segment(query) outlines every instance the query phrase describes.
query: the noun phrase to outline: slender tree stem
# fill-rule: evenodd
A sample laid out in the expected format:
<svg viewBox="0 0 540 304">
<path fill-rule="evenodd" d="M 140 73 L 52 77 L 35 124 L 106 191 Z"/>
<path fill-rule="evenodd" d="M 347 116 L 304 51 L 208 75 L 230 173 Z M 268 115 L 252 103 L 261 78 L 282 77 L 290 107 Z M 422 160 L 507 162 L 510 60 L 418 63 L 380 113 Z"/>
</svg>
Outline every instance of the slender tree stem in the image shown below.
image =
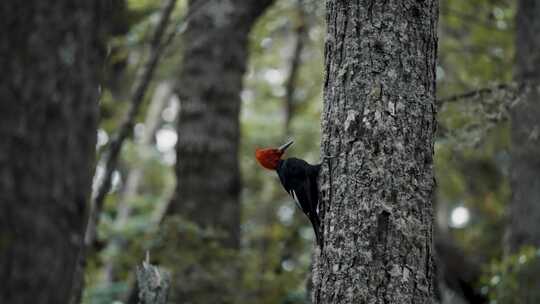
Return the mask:
<svg viewBox="0 0 540 304">
<path fill-rule="evenodd" d="M 138 113 L 146 92 L 152 79 L 158 62 L 161 56 L 164 46 L 161 42 L 177 0 L 167 0 L 163 8 L 161 16 L 150 43 L 150 53 L 147 61 L 139 72 L 132 91 L 130 108 L 121 125 L 116 135 L 112 140 L 104 157 L 101 162 L 104 164 L 104 173 L 92 198 L 92 204 L 85 237 L 85 245 L 88 246 L 94 242 L 96 237 L 96 227 L 98 222 L 98 218 L 103 206 L 104 199 L 111 186 L 112 174 L 116 168 L 120 152 L 124 142 L 131 133 Z"/>
<path fill-rule="evenodd" d="M 297 4 L 298 22 L 295 31 L 296 40 L 290 64 L 289 75 L 285 87 L 286 91 L 285 98 L 285 130 L 286 136 L 290 136 L 290 124 L 294 114 L 295 102 L 294 94 L 296 90 L 299 71 L 301 64 L 301 57 L 307 37 L 307 25 L 303 0 L 297 0 Z"/>
</svg>

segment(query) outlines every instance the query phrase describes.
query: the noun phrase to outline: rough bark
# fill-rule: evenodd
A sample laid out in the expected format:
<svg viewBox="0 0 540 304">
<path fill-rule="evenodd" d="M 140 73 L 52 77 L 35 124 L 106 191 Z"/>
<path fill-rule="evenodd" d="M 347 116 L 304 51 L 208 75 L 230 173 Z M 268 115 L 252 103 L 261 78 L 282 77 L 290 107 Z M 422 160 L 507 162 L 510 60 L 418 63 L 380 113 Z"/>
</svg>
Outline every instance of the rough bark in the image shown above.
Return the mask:
<svg viewBox="0 0 540 304">
<path fill-rule="evenodd" d="M 6 1 L 0 3 L 0 27 L 2 31 L 0 46 L 0 67 L 3 77 L 0 83 L 0 174 L 0 279 L 2 283 L 0 290 L 0 303 L 67 303 L 70 295 L 77 260 L 83 240 L 85 219 L 88 210 L 95 154 L 98 102 L 99 75 L 104 54 L 101 41 L 101 17 L 104 1 L 74 3 L 66 0 L 53 1 Z"/>
<path fill-rule="evenodd" d="M 327 2 L 327 35 L 325 49 L 326 72 L 322 124 L 322 146 L 323 164 L 320 180 L 321 213 L 324 233 L 324 246 L 315 263 L 313 303 L 432 303 L 434 282 L 433 259 L 433 213 L 431 200 L 434 186 L 433 161 L 433 139 L 435 128 L 435 66 L 436 62 L 438 5 L 437 0 L 415 1 L 328 1 Z"/>
<path fill-rule="evenodd" d="M 270 4 L 272 0 L 255 1 L 249 0 L 228 0 L 208 4 L 200 9 L 193 17 L 183 37 L 184 57 L 176 91 L 181 103 L 178 127 L 177 162 L 176 168 L 177 184 L 174 197 L 168 209 L 168 214 L 178 214 L 205 227 L 214 227 L 226 234 L 224 245 L 234 248 L 239 246 L 240 224 L 240 207 L 239 203 L 240 183 L 240 176 L 238 160 L 240 95 L 248 54 L 248 35 L 256 20 Z M 190 1 L 190 9 L 195 5 L 197 1 Z"/>
<path fill-rule="evenodd" d="M 540 86 L 540 2 L 532 0 L 519 0 L 516 18 L 516 63 L 515 78 L 517 82 L 525 84 L 527 88 L 522 96 L 522 101 L 511 109 L 511 174 L 510 178 L 512 193 L 511 201 L 509 207 L 509 220 L 507 244 L 508 252 L 514 252 L 524 245 L 540 246 L 540 231 L 537 227 L 540 220 Z"/>
<path fill-rule="evenodd" d="M 170 283 L 170 275 L 166 272 L 160 271 L 158 267 L 150 264 L 149 262 L 148 253 L 147 254 L 147 260 L 143 262 L 141 266 L 137 266 L 136 272 L 137 278 L 137 282 L 139 293 L 138 298 L 139 296 L 138 304 L 166 304 L 168 298 Z"/>
</svg>

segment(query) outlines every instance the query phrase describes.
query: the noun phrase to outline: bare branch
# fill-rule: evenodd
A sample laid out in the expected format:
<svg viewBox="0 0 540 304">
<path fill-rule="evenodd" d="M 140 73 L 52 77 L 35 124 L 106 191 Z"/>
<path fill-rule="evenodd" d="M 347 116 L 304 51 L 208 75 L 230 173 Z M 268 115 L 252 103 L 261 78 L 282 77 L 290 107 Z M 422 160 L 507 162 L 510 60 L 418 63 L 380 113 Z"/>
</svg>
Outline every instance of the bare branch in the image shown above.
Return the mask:
<svg viewBox="0 0 540 304">
<path fill-rule="evenodd" d="M 91 243 L 95 240 L 95 228 L 97 224 L 97 218 L 101 211 L 105 197 L 110 189 L 113 171 L 115 170 L 120 152 L 124 141 L 131 133 L 142 102 L 155 70 L 163 52 L 170 44 L 176 35 L 185 29 L 189 21 L 203 7 L 211 1 L 207 0 L 199 0 L 194 5 L 194 9 L 189 11 L 182 19 L 177 22 L 172 31 L 163 39 L 168 22 L 175 6 L 176 0 L 167 0 L 163 8 L 161 17 L 159 21 L 150 43 L 150 52 L 148 60 L 139 72 L 132 91 L 131 104 L 130 108 L 120 127 L 116 136 L 112 139 L 107 151 L 101 162 L 105 164 L 104 173 L 92 199 L 92 205 L 85 241 L 87 245 Z"/>
<path fill-rule="evenodd" d="M 499 84 L 492 87 L 488 87 L 472 90 L 464 93 L 453 95 L 446 97 L 438 99 L 436 103 L 440 106 L 445 103 L 453 102 L 474 97 L 481 96 L 485 94 L 489 94 L 494 93 L 497 91 L 503 90 L 516 91 L 516 87 L 509 84 Z"/>
<path fill-rule="evenodd" d="M 163 7 L 161 16 L 155 31 L 150 41 L 150 53 L 147 61 L 139 71 L 131 95 L 131 104 L 127 114 L 122 123 L 118 131 L 109 144 L 108 149 L 100 163 L 104 164 L 104 172 L 92 197 L 92 202 L 85 237 L 85 246 L 91 245 L 96 240 L 96 229 L 99 215 L 102 209 L 104 200 L 111 187 L 112 175 L 117 166 L 119 155 L 122 147 L 125 140 L 132 132 L 137 114 L 139 113 L 140 107 L 153 76 L 158 63 L 164 51 L 178 33 L 183 31 L 186 27 L 190 19 L 203 7 L 211 1 L 207 0 L 199 0 L 194 4 L 195 8 L 186 14 L 186 16 L 177 22 L 172 31 L 163 39 L 165 32 L 177 0 L 168 0 Z"/>
<path fill-rule="evenodd" d="M 163 45 L 161 42 L 171 15 L 177 0 L 167 0 L 162 10 L 161 16 L 150 43 L 150 53 L 147 61 L 139 72 L 132 90 L 131 97 L 131 104 L 129 110 L 120 127 L 117 134 L 112 140 L 104 157 L 101 162 L 105 164 L 104 173 L 92 198 L 92 204 L 85 236 L 85 245 L 88 246 L 93 243 L 96 237 L 96 227 L 103 204 L 106 195 L 110 189 L 113 172 L 117 165 L 118 157 L 124 141 L 131 133 L 142 102 L 153 75 L 163 49 Z"/>
<path fill-rule="evenodd" d="M 183 33 L 187 26 L 190 20 L 204 7 L 212 1 L 209 0 L 199 0 L 192 4 L 189 5 L 193 7 L 191 8 L 182 19 L 179 19 L 173 27 L 173 29 L 163 40 L 162 44 L 164 49 L 168 47 L 177 35 Z"/>
</svg>

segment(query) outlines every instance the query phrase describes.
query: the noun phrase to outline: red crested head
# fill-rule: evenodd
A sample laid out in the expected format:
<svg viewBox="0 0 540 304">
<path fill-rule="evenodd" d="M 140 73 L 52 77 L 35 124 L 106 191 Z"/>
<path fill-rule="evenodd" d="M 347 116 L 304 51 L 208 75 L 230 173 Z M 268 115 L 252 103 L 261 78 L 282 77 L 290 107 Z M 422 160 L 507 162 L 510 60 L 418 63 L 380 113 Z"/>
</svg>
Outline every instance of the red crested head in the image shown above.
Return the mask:
<svg viewBox="0 0 540 304">
<path fill-rule="evenodd" d="M 277 169 L 278 164 L 281 158 L 285 151 L 289 146 L 293 144 L 293 140 L 290 141 L 278 148 L 270 148 L 256 149 L 255 156 L 260 165 L 266 169 L 273 170 Z"/>
</svg>

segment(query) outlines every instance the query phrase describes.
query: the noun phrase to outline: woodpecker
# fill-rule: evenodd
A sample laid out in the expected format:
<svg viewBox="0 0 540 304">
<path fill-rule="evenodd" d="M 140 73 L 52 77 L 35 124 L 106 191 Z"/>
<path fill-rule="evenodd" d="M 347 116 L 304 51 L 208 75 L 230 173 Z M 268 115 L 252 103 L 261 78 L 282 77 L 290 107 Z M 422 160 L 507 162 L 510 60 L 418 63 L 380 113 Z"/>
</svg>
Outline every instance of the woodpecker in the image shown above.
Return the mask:
<svg viewBox="0 0 540 304">
<path fill-rule="evenodd" d="M 313 227 L 318 245 L 322 247 L 322 238 L 320 230 L 320 226 L 317 178 L 320 170 L 320 164 L 316 165 L 312 165 L 301 159 L 292 157 L 285 159 L 281 159 L 286 149 L 292 145 L 294 141 L 291 140 L 278 148 L 270 148 L 256 149 L 255 154 L 257 160 L 261 166 L 267 169 L 276 171 L 283 187 L 293 198 L 298 206 L 309 219 Z"/>
</svg>

